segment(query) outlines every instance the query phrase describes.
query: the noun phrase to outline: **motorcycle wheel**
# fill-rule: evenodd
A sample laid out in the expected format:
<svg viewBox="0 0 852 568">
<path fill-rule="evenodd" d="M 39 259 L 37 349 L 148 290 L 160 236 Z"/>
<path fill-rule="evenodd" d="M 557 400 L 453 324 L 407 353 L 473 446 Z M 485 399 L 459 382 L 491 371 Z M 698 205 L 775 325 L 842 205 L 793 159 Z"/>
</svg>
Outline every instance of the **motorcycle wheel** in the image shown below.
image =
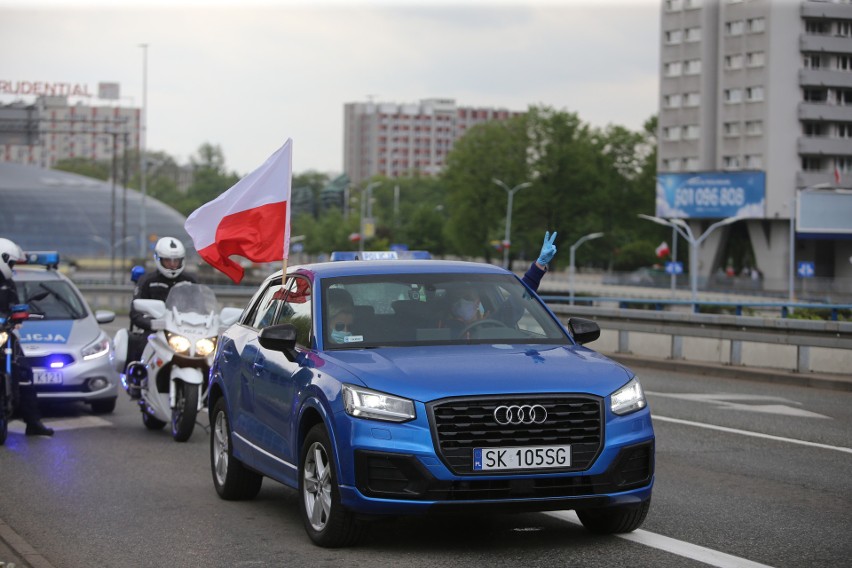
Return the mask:
<svg viewBox="0 0 852 568">
<path fill-rule="evenodd" d="M 8 427 L 9 417 L 6 406 L 7 406 L 5 387 L 5 377 L 3 377 L 3 385 L 0 385 L 0 446 L 4 445 L 8 434 Z"/>
<path fill-rule="evenodd" d="M 199 386 L 188 384 L 178 380 L 175 385 L 175 406 L 172 410 L 172 436 L 175 441 L 180 442 L 184 442 L 189 439 L 194 429 L 198 406 Z"/>
<path fill-rule="evenodd" d="M 143 423 L 147 429 L 152 430 L 162 430 L 166 426 L 166 422 L 160 420 L 143 411 L 142 413 Z"/>
</svg>

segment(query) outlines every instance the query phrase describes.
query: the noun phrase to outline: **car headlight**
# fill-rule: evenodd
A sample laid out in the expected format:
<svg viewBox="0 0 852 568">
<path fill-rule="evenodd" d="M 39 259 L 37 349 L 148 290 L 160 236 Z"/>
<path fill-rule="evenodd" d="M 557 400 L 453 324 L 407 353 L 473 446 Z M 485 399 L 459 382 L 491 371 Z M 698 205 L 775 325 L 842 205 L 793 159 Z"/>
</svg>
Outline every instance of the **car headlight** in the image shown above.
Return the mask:
<svg viewBox="0 0 852 568">
<path fill-rule="evenodd" d="M 210 338 L 203 338 L 197 341 L 195 347 L 196 353 L 201 356 L 206 356 L 215 351 L 216 345 L 216 337 Z"/>
<path fill-rule="evenodd" d="M 110 341 L 108 337 L 100 337 L 98 340 L 84 348 L 81 353 L 84 361 L 86 361 L 98 358 L 108 354 L 110 350 Z"/>
<path fill-rule="evenodd" d="M 190 347 L 190 342 L 187 338 L 180 335 L 168 333 L 170 334 L 167 334 L 168 338 L 168 343 L 171 348 L 177 353 L 183 353 L 188 351 Z"/>
<path fill-rule="evenodd" d="M 644 408 L 647 404 L 643 390 L 638 380 L 634 378 L 622 388 L 612 394 L 611 399 L 611 409 L 614 414 L 619 415 L 624 415 Z"/>
<path fill-rule="evenodd" d="M 343 398 L 345 411 L 350 415 L 355 417 L 388 421 L 397 422 L 403 422 L 415 418 L 415 411 L 413 401 L 364 388 L 351 385 L 343 385 Z"/>
</svg>

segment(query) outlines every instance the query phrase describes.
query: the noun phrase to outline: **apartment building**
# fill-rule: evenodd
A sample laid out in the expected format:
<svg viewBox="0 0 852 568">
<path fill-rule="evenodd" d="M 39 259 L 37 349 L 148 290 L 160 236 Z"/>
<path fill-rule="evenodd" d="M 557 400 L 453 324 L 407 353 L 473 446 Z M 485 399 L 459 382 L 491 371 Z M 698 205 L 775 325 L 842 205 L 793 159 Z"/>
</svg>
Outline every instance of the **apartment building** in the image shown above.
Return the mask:
<svg viewBox="0 0 852 568">
<path fill-rule="evenodd" d="M 344 171 L 355 185 L 375 175 L 381 175 L 393 178 L 417 172 L 426 175 L 433 175 L 440 172 L 453 145 L 471 126 L 493 120 L 505 120 L 524 113 L 492 108 L 457 106 L 454 99 L 429 98 L 414 104 L 406 104 L 374 102 L 357 102 L 344 104 Z"/>
<path fill-rule="evenodd" d="M 852 195 L 848 191 L 852 186 L 852 4 L 847 0 L 825 1 L 770 0 L 664 0 L 661 4 L 660 84 L 657 217 L 685 219 L 695 236 L 700 235 L 699 275 L 706 278 L 728 259 L 723 258 L 727 238 L 736 225 L 745 224 L 756 262 L 769 288 L 784 289 L 799 262 L 810 263 L 811 272 L 793 276 L 852 277 Z M 704 233 L 721 219 L 737 216 L 750 220 L 716 226 L 709 235 Z"/>
</svg>

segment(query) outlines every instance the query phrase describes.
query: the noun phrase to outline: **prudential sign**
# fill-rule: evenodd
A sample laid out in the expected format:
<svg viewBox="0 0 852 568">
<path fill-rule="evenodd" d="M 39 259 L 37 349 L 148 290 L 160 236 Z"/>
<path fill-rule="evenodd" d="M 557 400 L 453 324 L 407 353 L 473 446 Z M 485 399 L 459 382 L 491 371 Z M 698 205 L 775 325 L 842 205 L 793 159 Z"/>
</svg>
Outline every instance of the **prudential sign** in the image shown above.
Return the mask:
<svg viewBox="0 0 852 568">
<path fill-rule="evenodd" d="M 658 174 L 657 179 L 656 202 L 656 216 L 667 218 L 717 218 L 738 217 L 765 218 L 765 172 L 749 171 L 747 172 L 710 172 L 671 174 Z"/>
</svg>

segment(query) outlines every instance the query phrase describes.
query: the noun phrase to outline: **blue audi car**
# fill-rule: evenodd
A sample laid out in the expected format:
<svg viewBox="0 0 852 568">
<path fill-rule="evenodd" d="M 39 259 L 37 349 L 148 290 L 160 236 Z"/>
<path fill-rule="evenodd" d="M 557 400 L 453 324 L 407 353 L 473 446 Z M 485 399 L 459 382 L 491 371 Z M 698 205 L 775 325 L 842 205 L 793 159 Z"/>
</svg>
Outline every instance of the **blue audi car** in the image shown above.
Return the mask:
<svg viewBox="0 0 852 568">
<path fill-rule="evenodd" d="M 355 545 L 371 517 L 431 513 L 501 513 L 574 509 L 587 530 L 602 533 L 630 532 L 641 526 L 649 510 L 654 478 L 655 440 L 649 408 L 639 381 L 630 370 L 583 346 L 601 335 L 596 322 L 575 317 L 562 323 L 521 279 L 507 271 L 487 264 L 429 260 L 337 261 L 291 267 L 283 279 L 280 271 L 266 279 L 249 302 L 240 320 L 221 335 L 210 376 L 211 468 L 215 489 L 224 500 L 255 498 L 265 476 L 297 490 L 305 530 L 316 545 L 332 547 Z"/>
</svg>

